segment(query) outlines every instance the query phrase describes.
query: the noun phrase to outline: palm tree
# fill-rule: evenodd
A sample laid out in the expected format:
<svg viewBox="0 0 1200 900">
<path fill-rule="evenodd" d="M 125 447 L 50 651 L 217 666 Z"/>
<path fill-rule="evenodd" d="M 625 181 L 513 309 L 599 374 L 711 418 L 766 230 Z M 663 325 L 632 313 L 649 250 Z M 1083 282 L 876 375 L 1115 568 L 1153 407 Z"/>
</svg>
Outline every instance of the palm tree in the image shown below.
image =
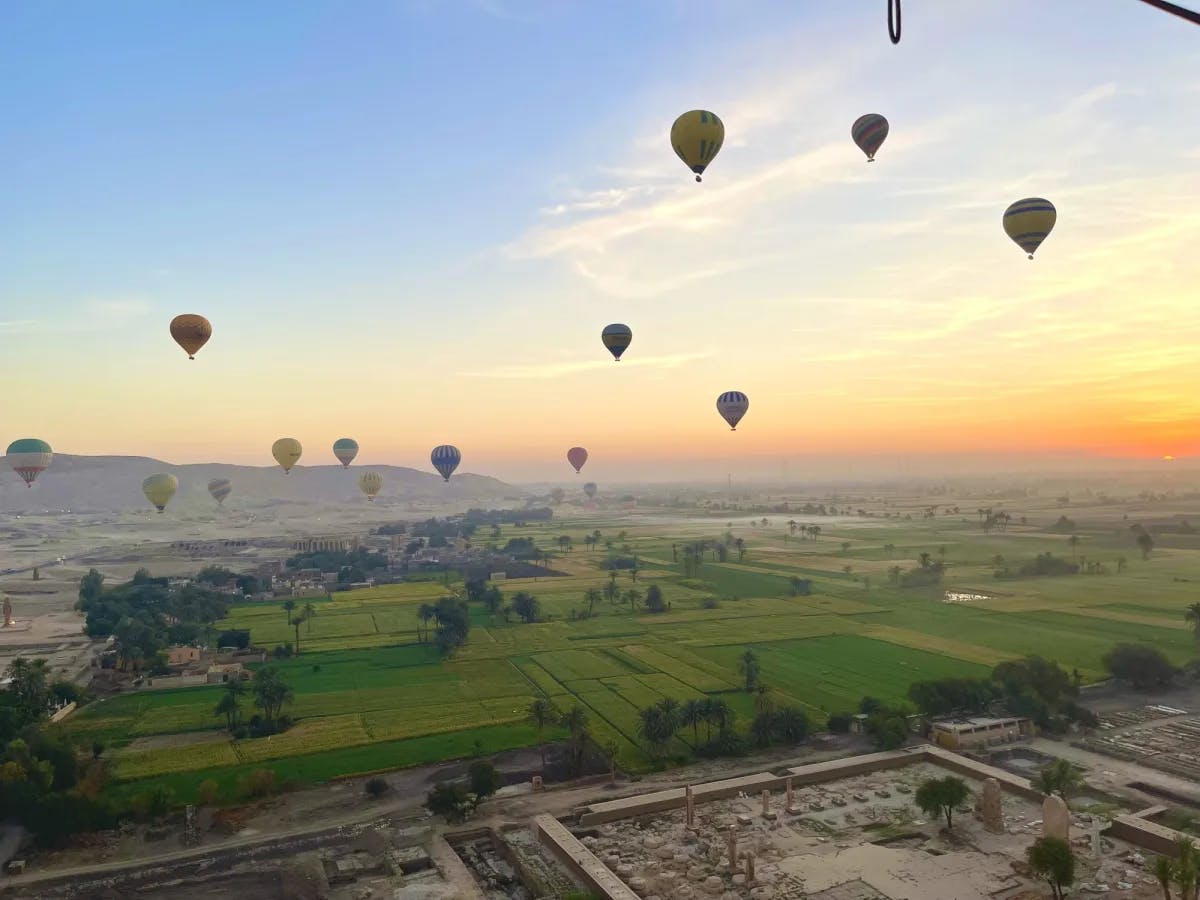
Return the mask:
<svg viewBox="0 0 1200 900">
<path fill-rule="evenodd" d="M 555 721 L 556 713 L 551 703 L 546 698 L 537 698 L 531 704 L 528 711 L 528 719 L 538 730 L 538 739 L 543 775 L 546 767 L 545 756 L 544 733 L 545 727 Z"/>
<path fill-rule="evenodd" d="M 745 688 L 748 693 L 754 691 L 760 674 L 760 666 L 757 655 L 752 649 L 746 649 L 739 659 L 738 670 L 745 680 Z"/>
<path fill-rule="evenodd" d="M 1185 620 L 1193 624 L 1194 634 L 1196 641 L 1200 644 L 1200 602 L 1194 602 L 1188 606 L 1184 616 Z"/>
<path fill-rule="evenodd" d="M 1164 900 L 1171 900 L 1171 888 L 1175 874 L 1175 867 L 1173 861 L 1169 858 L 1164 856 L 1160 856 L 1156 858 L 1154 869 L 1154 874 L 1160 885 L 1163 891 Z"/>
<path fill-rule="evenodd" d="M 693 698 L 686 701 L 681 708 L 680 715 L 680 722 L 682 726 L 691 726 L 693 730 L 693 745 L 698 744 L 698 725 L 705 717 L 703 702 Z"/>
<path fill-rule="evenodd" d="M 305 604 L 301 611 L 302 615 L 308 624 L 307 630 L 311 635 L 312 619 L 316 616 L 317 612 L 315 605 L 310 601 L 305 603 Z"/>
<path fill-rule="evenodd" d="M 775 707 L 774 699 L 771 694 L 770 689 L 766 684 L 760 683 L 756 686 L 754 704 L 755 711 L 759 714 L 773 712 Z"/>
<path fill-rule="evenodd" d="M 593 614 L 594 606 L 603 596 L 599 590 L 592 588 L 585 593 L 585 601 L 587 604 L 587 610 L 589 619 Z"/>
<path fill-rule="evenodd" d="M 1080 785 L 1082 781 L 1079 771 L 1067 760 L 1059 759 L 1041 770 L 1033 781 L 1033 786 L 1046 795 L 1058 794 L 1064 801 L 1068 799 L 1068 794 Z"/>
<path fill-rule="evenodd" d="M 631 615 L 636 611 L 636 607 L 640 604 L 642 597 L 641 591 L 632 589 L 624 593 L 624 598 L 630 607 Z"/>
<path fill-rule="evenodd" d="M 295 608 L 296 604 L 293 599 L 286 599 L 282 605 L 285 611 L 285 618 L 290 622 L 292 612 Z"/>
<path fill-rule="evenodd" d="M 225 683 L 225 690 L 214 710 L 214 715 L 222 715 L 226 717 L 227 729 L 231 734 L 239 724 L 240 712 L 239 698 L 245 693 L 245 684 L 240 678 L 236 678 Z"/>
<path fill-rule="evenodd" d="M 1117 573 L 1120 574 L 1124 571 L 1127 565 L 1127 560 L 1125 556 L 1119 556 L 1116 561 L 1116 565 Z"/>
<path fill-rule="evenodd" d="M 426 642 L 428 635 L 428 622 L 436 617 L 436 611 L 435 607 L 427 603 L 420 604 L 417 615 L 419 622 L 418 629 L 420 642 Z M 424 634 L 421 634 L 421 625 L 424 624 Z"/>
<path fill-rule="evenodd" d="M 1078 535 L 1071 534 L 1068 539 L 1068 543 L 1072 549 L 1073 560 L 1077 560 L 1077 548 L 1080 540 Z"/>
<path fill-rule="evenodd" d="M 1184 834 L 1179 834 L 1176 839 L 1177 858 L 1173 866 L 1173 872 L 1181 900 L 1194 900 L 1196 892 L 1197 879 L 1200 874 L 1200 857 L 1191 837 Z"/>
<path fill-rule="evenodd" d="M 572 760 L 572 770 L 577 774 L 581 771 L 583 758 L 590 736 L 587 724 L 587 716 L 582 708 L 577 704 L 561 716 L 560 724 L 569 731 L 569 742 Z"/>
</svg>

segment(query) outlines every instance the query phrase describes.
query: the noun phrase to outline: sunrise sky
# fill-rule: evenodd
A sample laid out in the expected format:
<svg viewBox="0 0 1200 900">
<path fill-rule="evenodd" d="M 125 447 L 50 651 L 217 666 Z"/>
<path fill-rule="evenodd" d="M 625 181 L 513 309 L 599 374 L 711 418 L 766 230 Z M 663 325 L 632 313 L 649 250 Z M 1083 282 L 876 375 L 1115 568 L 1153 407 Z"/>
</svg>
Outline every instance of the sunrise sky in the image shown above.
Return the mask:
<svg viewBox="0 0 1200 900">
<path fill-rule="evenodd" d="M 756 462 L 802 470 L 806 456 L 1020 452 L 1157 458 L 1198 454 L 1200 320 L 1200 29 L 1133 0 L 935 0 L 906 4 L 902 44 L 888 42 L 883 3 L 836 0 L 402 0 L 49 4 L 6 3 L 0 28 L 0 441 L 39 435 L 63 452 L 153 455 L 173 462 L 220 461 L 270 465 L 270 442 L 287 434 L 306 444 L 305 463 L 330 463 L 334 438 L 357 437 L 364 462 L 428 467 L 428 449 L 445 441 L 463 449 L 463 469 L 515 480 L 575 479 L 563 456 L 577 442 L 593 454 L 585 473 L 599 479 L 718 473 Z M 727 124 L 724 148 L 698 186 L 668 145 L 671 120 L 692 107 L 712 108 Z M 1032 263 L 1001 231 L 1002 210 L 1022 196 L 1046 196 L 1059 208 L 1058 226 Z M 206 314 L 216 334 L 194 363 L 169 339 L 166 325 L 180 311 Z M 850 123 L 866 111 L 887 115 L 892 133 L 872 165 L 850 141 Z M 747 392 L 752 407 L 735 435 L 718 418 L 714 398 L 725 389 Z M 623 361 L 614 365 L 598 338 L 608 322 L 628 322 L 636 336 Z"/>
</svg>

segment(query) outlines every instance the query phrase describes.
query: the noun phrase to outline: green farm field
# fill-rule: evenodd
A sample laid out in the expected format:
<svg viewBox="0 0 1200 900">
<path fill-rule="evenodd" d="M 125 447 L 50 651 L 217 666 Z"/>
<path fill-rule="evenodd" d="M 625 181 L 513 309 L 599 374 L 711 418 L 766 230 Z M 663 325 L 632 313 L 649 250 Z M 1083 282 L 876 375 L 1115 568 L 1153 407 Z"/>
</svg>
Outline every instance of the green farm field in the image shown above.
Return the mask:
<svg viewBox="0 0 1200 900">
<path fill-rule="evenodd" d="M 530 745 L 537 735 L 524 718 L 533 698 L 548 697 L 559 710 L 580 704 L 598 741 L 616 743 L 620 766 L 637 772 L 650 766 L 637 738 L 638 710 L 659 700 L 720 696 L 739 712 L 740 728 L 748 727 L 753 701 L 742 689 L 736 661 L 748 646 L 760 656 L 763 680 L 780 701 L 802 707 L 819 726 L 830 713 L 852 710 L 865 694 L 901 702 L 912 681 L 985 675 L 997 662 L 1035 652 L 1055 660 L 1088 681 L 1104 678 L 1102 657 L 1118 640 L 1151 643 L 1179 665 L 1196 657 L 1196 639 L 1183 614 L 1200 581 L 1200 540 L 1165 534 L 1145 560 L 1129 534 L 1128 507 L 1074 509 L 1077 541 L 1046 531 L 1062 510 L 1030 502 L 1020 508 L 1028 523 L 986 534 L 970 500 L 956 501 L 970 512 L 921 519 L 924 501 L 889 503 L 888 517 L 826 517 L 793 520 L 822 525 L 818 539 L 790 530 L 787 515 L 733 519 L 641 513 L 620 518 L 582 516 L 537 527 L 505 528 L 503 537 L 527 536 L 555 554 L 549 568 L 566 575 L 497 582 L 507 596 L 525 589 L 541 603 L 542 621 L 525 625 L 473 608 L 470 641 L 450 660 L 419 640 L 418 608 L 445 595 L 448 588 L 428 582 L 382 586 L 315 601 L 316 616 L 300 629 L 300 657 L 276 663 L 295 692 L 293 729 L 271 738 L 230 741 L 213 710 L 223 689 L 214 686 L 126 695 L 87 707 L 61 727 L 72 738 L 106 743 L 123 792 L 165 782 L 186 800 L 201 780 L 213 777 L 225 791 L 251 768 L 272 767 L 282 779 L 315 781 Z M 610 582 L 601 564 L 610 553 L 636 555 L 641 565 L 636 583 L 626 570 L 616 576 L 621 592 L 659 585 L 671 607 L 661 615 L 601 599 L 591 618 L 582 618 L 585 592 Z M 276 604 L 235 606 L 222 627 L 249 628 L 255 644 L 270 647 L 295 638 L 282 608 Z M 997 579 L 993 572 L 1045 553 L 1104 565 L 1106 574 Z M 922 552 L 946 564 L 941 586 L 902 589 L 888 570 L 915 568 Z M 685 571 L 683 546 L 691 541 L 723 539 L 727 531 L 744 543 L 744 556 L 731 543 L 725 563 L 707 553 L 698 571 Z M 791 578 L 809 579 L 812 594 L 793 597 Z M 583 535 L 601 530 L 600 547 L 586 551 Z M 561 535 L 571 536 L 575 549 L 559 552 Z M 948 602 L 947 592 L 975 595 L 963 602 Z M 685 732 L 671 752 L 688 754 Z"/>
</svg>

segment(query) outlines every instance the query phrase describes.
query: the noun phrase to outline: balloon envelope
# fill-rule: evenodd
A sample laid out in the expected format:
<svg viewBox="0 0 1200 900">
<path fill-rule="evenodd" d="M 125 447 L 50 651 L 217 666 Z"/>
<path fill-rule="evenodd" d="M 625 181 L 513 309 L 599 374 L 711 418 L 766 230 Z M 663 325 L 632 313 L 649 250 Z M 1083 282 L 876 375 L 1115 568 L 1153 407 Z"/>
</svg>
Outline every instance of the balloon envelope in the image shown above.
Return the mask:
<svg viewBox="0 0 1200 900">
<path fill-rule="evenodd" d="M 273 443 L 272 454 L 275 459 L 284 470 L 286 475 L 301 457 L 302 449 L 300 442 L 293 438 L 280 438 Z"/>
<path fill-rule="evenodd" d="M 1050 201 L 1042 198 L 1027 198 L 1016 202 L 1009 206 L 1003 217 L 1003 227 L 1008 236 L 1028 254 L 1029 259 L 1033 259 L 1036 251 L 1052 230 L 1056 222 L 1056 209 Z"/>
<path fill-rule="evenodd" d="M 355 440 L 348 438 L 343 438 L 336 440 L 333 446 L 333 452 L 336 458 L 342 463 L 343 467 L 348 467 L 357 455 L 359 451 L 359 445 Z"/>
<path fill-rule="evenodd" d="M 672 125 L 670 136 L 672 146 L 679 157 L 696 175 L 696 182 L 701 181 L 701 175 L 719 152 L 723 143 L 725 131 L 722 121 L 714 113 L 704 110 L 692 110 L 679 116 Z"/>
<path fill-rule="evenodd" d="M 588 453 L 586 449 L 582 447 L 571 447 L 567 453 L 567 458 L 569 462 L 575 469 L 578 474 L 588 458 Z"/>
<path fill-rule="evenodd" d="M 731 427 L 731 430 L 736 430 L 737 425 L 748 410 L 749 404 L 748 398 L 744 393 L 737 391 L 729 391 L 721 394 L 717 400 L 717 409 L 721 415 Z"/>
<path fill-rule="evenodd" d="M 26 438 L 13 441 L 7 449 L 6 460 L 30 488 L 40 474 L 51 464 L 53 457 L 52 449 L 47 442 L 34 438 Z"/>
<path fill-rule="evenodd" d="M 232 487 L 229 479 L 218 478 L 208 481 L 208 490 L 211 496 L 217 501 L 219 505 L 223 505 L 223 501 L 231 492 Z"/>
<path fill-rule="evenodd" d="M 435 469 L 443 476 L 444 480 L 448 482 L 451 475 L 461 462 L 461 453 L 457 448 L 451 445 L 438 445 L 431 453 L 431 461 Z"/>
<path fill-rule="evenodd" d="M 375 472 L 368 471 L 362 473 L 359 477 L 358 482 L 360 490 L 366 495 L 368 500 L 371 501 L 378 495 L 381 490 L 383 482 L 382 476 Z"/>
<path fill-rule="evenodd" d="M 194 359 L 194 355 L 205 345 L 212 335 L 212 326 L 205 317 L 197 314 L 182 314 L 175 317 L 170 324 L 170 332 L 173 339 L 188 353 L 189 359 Z"/>
<path fill-rule="evenodd" d="M 156 474 L 145 479 L 142 486 L 145 496 L 157 509 L 159 513 L 163 512 L 167 504 L 177 491 L 178 482 L 175 476 L 168 474 Z"/>
<path fill-rule="evenodd" d="M 584 483 L 583 490 L 589 499 L 594 498 L 597 491 L 597 485 L 592 482 Z"/>
<path fill-rule="evenodd" d="M 853 123 L 851 133 L 855 144 L 866 154 L 868 161 L 873 161 L 876 153 L 888 135 L 889 129 L 889 123 L 884 116 L 877 114 L 867 114 L 860 117 Z"/>
<path fill-rule="evenodd" d="M 619 362 L 622 354 L 628 347 L 632 340 L 632 331 L 627 325 L 616 323 L 605 326 L 602 332 L 602 341 L 604 345 L 612 354 L 615 360 Z"/>
</svg>

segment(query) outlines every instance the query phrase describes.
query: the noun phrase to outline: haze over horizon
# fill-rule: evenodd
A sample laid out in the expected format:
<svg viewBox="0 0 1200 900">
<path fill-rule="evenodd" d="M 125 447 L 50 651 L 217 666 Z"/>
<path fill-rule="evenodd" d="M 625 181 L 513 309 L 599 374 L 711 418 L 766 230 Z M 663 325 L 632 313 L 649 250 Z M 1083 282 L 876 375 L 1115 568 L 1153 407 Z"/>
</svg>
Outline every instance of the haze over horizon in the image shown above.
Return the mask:
<svg viewBox="0 0 1200 900">
<path fill-rule="evenodd" d="M 882 6 L 747 0 L 598 5 L 537 0 L 245 3 L 222 0 L 190 7 L 10 8 L 0 42 L 0 96 L 11 130 L 1 146 L 0 322 L 7 390 L 0 442 L 38 435 L 62 452 L 270 466 L 270 442 L 286 434 L 305 444 L 301 465 L 332 463 L 332 440 L 352 435 L 363 447 L 355 466 L 405 465 L 424 470 L 435 443 L 461 447 L 462 469 L 518 483 L 756 478 L 842 470 L 902 474 L 935 463 L 951 474 L 1011 459 L 1016 467 L 1154 466 L 1164 455 L 1200 457 L 1193 359 L 1200 342 L 1200 260 L 1190 251 L 1200 237 L 1200 46 L 1195 28 L 1131 0 L 1094 0 L 1087 10 L 1026 0 L 907 8 L 901 45 L 888 43 Z M 725 146 L 699 186 L 672 152 L 666 135 L 676 114 L 699 106 L 717 111 L 727 126 Z M 1005 206 L 1024 196 L 1046 196 L 1058 206 L 1058 226 L 1031 263 L 999 225 Z M 215 335 L 192 363 L 170 339 L 166 324 L 181 311 L 207 315 Z M 892 132 L 872 165 L 849 140 L 850 122 L 867 111 L 888 115 Z M 714 397 L 730 388 L 749 394 L 751 410 L 733 435 L 717 416 Z M 635 339 L 619 366 L 603 351 L 598 332 L 609 322 L 628 322 Z M 592 454 L 578 478 L 563 457 L 573 443 Z"/>
</svg>

